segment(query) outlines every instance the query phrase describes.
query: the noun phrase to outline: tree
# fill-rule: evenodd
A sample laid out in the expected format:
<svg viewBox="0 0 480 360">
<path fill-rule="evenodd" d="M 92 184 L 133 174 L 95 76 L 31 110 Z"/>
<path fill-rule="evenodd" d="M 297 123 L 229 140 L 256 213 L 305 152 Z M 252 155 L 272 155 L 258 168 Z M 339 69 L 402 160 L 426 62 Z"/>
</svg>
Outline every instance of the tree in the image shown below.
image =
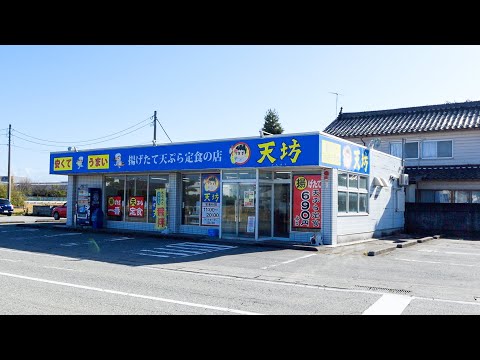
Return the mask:
<svg viewBox="0 0 480 360">
<path fill-rule="evenodd" d="M 269 133 L 274 134 L 282 134 L 284 130 L 281 125 L 279 121 L 279 117 L 278 114 L 275 109 L 268 109 L 268 110 L 264 118 L 265 121 L 262 130 Z"/>
</svg>

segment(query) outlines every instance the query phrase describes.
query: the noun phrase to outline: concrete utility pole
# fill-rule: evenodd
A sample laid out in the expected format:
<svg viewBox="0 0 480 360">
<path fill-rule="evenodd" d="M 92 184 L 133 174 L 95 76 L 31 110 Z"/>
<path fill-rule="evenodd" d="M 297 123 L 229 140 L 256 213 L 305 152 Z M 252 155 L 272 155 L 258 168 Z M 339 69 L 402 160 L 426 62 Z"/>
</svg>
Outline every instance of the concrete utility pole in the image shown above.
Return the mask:
<svg viewBox="0 0 480 360">
<path fill-rule="evenodd" d="M 8 147 L 8 175 L 7 194 L 7 198 L 10 202 L 11 200 L 11 166 L 10 162 L 11 156 L 11 124 L 9 124 L 9 128 Z"/>
<path fill-rule="evenodd" d="M 154 132 L 153 145 L 156 145 L 156 131 L 157 115 L 157 111 L 154 111 Z"/>
</svg>

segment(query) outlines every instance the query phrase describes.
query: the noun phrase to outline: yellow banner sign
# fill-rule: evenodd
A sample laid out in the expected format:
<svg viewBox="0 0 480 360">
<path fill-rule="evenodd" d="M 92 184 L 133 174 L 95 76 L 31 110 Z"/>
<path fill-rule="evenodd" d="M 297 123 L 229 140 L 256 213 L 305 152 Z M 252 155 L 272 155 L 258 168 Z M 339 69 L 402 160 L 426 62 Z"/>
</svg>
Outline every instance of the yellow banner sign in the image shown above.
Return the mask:
<svg viewBox="0 0 480 360">
<path fill-rule="evenodd" d="M 88 169 L 109 169 L 109 156 L 108 154 L 102 155 L 89 155 L 88 158 Z"/>
<path fill-rule="evenodd" d="M 73 164 L 73 157 L 61 157 L 59 158 L 54 158 L 54 165 L 53 170 L 56 171 L 61 171 L 72 170 Z"/>
<path fill-rule="evenodd" d="M 339 166 L 341 163 L 341 145 L 329 141 L 323 140 L 322 141 L 322 162 L 329 164 L 335 165 Z"/>
</svg>

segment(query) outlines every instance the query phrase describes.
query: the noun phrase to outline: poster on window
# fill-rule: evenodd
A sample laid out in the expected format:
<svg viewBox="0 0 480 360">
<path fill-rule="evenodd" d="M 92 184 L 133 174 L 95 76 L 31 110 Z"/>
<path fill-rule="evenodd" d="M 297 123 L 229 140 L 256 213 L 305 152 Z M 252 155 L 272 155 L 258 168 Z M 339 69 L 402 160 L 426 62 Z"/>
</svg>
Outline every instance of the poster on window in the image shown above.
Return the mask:
<svg viewBox="0 0 480 360">
<path fill-rule="evenodd" d="M 110 216 L 121 216 L 121 196 L 108 196 L 107 199 L 107 215 Z"/>
<path fill-rule="evenodd" d="M 202 180 L 201 184 L 202 188 L 201 197 L 202 195 L 201 208 L 201 225 L 208 226 L 220 226 L 220 174 L 216 174 L 202 174 Z"/>
<path fill-rule="evenodd" d="M 144 204 L 145 206 L 144 197 L 142 196 L 133 196 L 129 198 L 128 206 L 129 208 L 128 216 L 131 217 L 143 217 L 144 215 Z"/>
<path fill-rule="evenodd" d="M 292 227 L 296 228 L 315 229 L 321 229 L 321 175 L 295 175 L 293 178 L 293 206 Z"/>
<path fill-rule="evenodd" d="M 155 228 L 158 230 L 164 230 L 167 226 L 167 220 L 166 218 L 167 208 L 166 189 L 156 189 L 155 210 L 154 209 L 155 215 Z"/>
<path fill-rule="evenodd" d="M 256 193 L 252 190 L 246 190 L 248 191 L 244 191 L 244 207 L 254 207 L 254 195 Z"/>
</svg>

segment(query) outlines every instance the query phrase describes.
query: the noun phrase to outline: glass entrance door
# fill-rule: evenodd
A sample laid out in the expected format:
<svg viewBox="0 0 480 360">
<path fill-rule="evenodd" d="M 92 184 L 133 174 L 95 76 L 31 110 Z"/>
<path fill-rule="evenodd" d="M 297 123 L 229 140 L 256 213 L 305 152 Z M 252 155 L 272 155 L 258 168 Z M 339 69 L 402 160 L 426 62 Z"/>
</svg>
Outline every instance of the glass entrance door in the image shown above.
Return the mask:
<svg viewBox="0 0 480 360">
<path fill-rule="evenodd" d="M 273 237 L 289 237 L 290 211 L 290 184 L 274 184 L 274 218 Z"/>
<path fill-rule="evenodd" d="M 256 188 L 255 184 L 235 183 L 223 183 L 222 190 L 222 237 L 242 237 L 255 238 L 255 214 Z"/>
</svg>

